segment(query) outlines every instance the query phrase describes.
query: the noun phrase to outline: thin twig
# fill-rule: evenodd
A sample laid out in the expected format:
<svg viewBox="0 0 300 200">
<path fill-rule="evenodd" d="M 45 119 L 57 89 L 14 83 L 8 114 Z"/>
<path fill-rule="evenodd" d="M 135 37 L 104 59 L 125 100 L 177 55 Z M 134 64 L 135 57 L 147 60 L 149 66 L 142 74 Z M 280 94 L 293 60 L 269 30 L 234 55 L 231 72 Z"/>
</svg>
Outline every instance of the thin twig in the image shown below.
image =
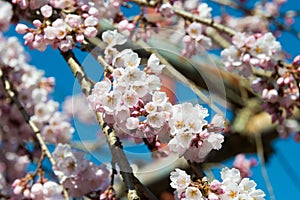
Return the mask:
<svg viewBox="0 0 300 200">
<path fill-rule="evenodd" d="M 192 171 L 193 174 L 199 179 L 201 179 L 206 176 L 202 168 L 202 165 L 203 164 L 199 163 L 188 161 L 189 166 Z"/>
<path fill-rule="evenodd" d="M 214 21 L 213 19 L 209 18 L 202 18 L 196 15 L 189 12 L 183 10 L 179 8 L 173 7 L 173 10 L 176 15 L 181 17 L 187 20 L 197 22 L 208 26 L 214 28 L 219 31 L 225 33 L 231 37 L 236 34 L 236 31 L 232 29 Z M 154 1 L 142 0 L 130 0 L 130 1 L 138 4 L 139 5 L 151 7 L 156 7 L 157 5 L 158 4 L 152 3 Z"/>
<path fill-rule="evenodd" d="M 257 147 L 257 154 L 260 160 L 261 164 L 261 171 L 267 186 L 267 187 L 270 197 L 271 200 L 275 200 L 275 197 L 273 189 L 267 172 L 265 164 L 264 154 L 264 150 L 261 135 L 259 134 L 255 134 L 255 140 Z"/>
<path fill-rule="evenodd" d="M 43 138 L 39 129 L 34 122 L 29 118 L 31 118 L 30 116 L 25 109 L 20 101 L 17 96 L 16 90 L 15 89 L 6 76 L 1 68 L 0 69 L 0 78 L 1 78 L 4 89 L 8 95 L 10 99 L 14 102 L 23 116 L 26 122 L 30 126 L 34 133 L 40 145 L 42 150 L 48 158 L 52 166 L 56 165 L 55 161 L 50 152 Z M 69 196 L 66 189 L 64 187 L 62 183 L 62 177 L 58 176 L 59 181 L 63 188 L 63 191 L 65 199 L 68 200 Z"/>
<path fill-rule="evenodd" d="M 42 169 L 42 164 L 45 158 L 45 156 L 46 156 L 44 151 L 42 151 L 41 154 L 40 158 L 35 171 L 32 176 L 33 176 L 33 180 L 35 178 L 38 173 L 39 173 L 40 169 Z"/>
</svg>

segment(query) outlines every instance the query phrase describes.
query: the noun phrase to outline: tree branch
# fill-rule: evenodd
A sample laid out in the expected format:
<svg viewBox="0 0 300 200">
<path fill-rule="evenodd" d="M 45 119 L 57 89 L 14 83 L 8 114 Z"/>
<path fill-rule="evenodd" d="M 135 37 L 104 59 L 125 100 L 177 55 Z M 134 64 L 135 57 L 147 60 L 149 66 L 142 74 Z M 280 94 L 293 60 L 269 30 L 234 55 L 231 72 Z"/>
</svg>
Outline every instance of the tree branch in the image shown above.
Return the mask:
<svg viewBox="0 0 300 200">
<path fill-rule="evenodd" d="M 176 15 L 181 17 L 187 20 L 197 22 L 208 26 L 214 28 L 219 31 L 225 33 L 231 37 L 236 34 L 236 31 L 232 29 L 214 21 L 213 19 L 209 18 L 202 18 L 196 15 L 189 12 L 183 10 L 179 8 L 173 7 L 173 10 Z M 130 0 L 130 2 L 137 3 L 138 5 L 151 7 L 155 8 L 157 5 L 158 4 L 153 2 L 155 1 L 141 0 Z"/>
<path fill-rule="evenodd" d="M 15 89 L 6 76 L 1 68 L 0 69 L 0 77 L 2 81 L 3 86 L 8 96 L 16 105 L 23 116 L 26 122 L 30 126 L 34 133 L 40 145 L 42 150 L 42 154 L 44 153 L 48 158 L 52 166 L 56 165 L 55 161 L 50 152 L 43 138 L 39 129 L 34 122 L 29 118 L 31 118 L 30 116 L 25 109 L 22 104 L 17 97 L 17 94 Z M 62 180 L 61 176 L 58 176 L 59 181 L 63 188 L 63 191 L 65 199 L 68 200 L 69 196 L 66 189 L 64 188 L 61 180 Z"/>
<path fill-rule="evenodd" d="M 102 129 L 102 131 L 106 137 L 107 142 L 114 160 L 116 161 L 120 169 L 120 172 L 127 187 L 128 191 L 128 199 L 133 200 L 140 199 L 135 188 L 136 178 L 133 173 L 132 169 L 126 156 L 123 150 L 122 144 L 117 136 L 115 131 L 104 122 L 103 118 L 102 113 L 96 111 L 96 115 L 98 122 Z M 78 80 L 81 86 L 83 93 L 87 96 L 89 95 L 94 84 L 86 75 L 82 67 L 76 59 L 74 53 L 70 51 L 68 52 L 60 52 L 69 65 L 74 75 Z M 151 198 L 149 199 L 157 199 L 150 191 L 145 191 Z M 142 188 L 141 184 L 142 183 L 138 182 L 137 187 Z"/>
</svg>

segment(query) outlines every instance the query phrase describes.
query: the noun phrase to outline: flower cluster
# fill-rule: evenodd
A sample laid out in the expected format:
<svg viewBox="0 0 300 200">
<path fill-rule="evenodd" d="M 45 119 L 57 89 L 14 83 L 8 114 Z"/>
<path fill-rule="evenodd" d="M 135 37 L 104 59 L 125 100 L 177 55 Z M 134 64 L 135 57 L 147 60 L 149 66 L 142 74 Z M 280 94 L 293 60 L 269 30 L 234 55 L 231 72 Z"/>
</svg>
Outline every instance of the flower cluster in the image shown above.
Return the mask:
<svg viewBox="0 0 300 200">
<path fill-rule="evenodd" d="M 212 46 L 212 42 L 210 38 L 205 35 L 206 30 L 206 26 L 196 22 L 191 22 L 188 26 L 186 30 L 187 34 L 182 39 L 185 46 L 185 47 L 182 51 L 182 55 L 186 56 L 187 57 L 191 57 L 197 54 L 198 53 L 202 54 L 204 50 L 209 50 Z M 187 7 L 198 16 L 204 18 L 211 18 L 211 12 L 212 8 L 211 8 L 205 3 L 199 3 L 201 4 L 197 5 L 196 9 L 194 8 L 196 5 L 189 5 L 191 6 L 186 5 L 186 8 Z"/>
<path fill-rule="evenodd" d="M 148 61 L 148 67 L 143 71 L 139 69 L 140 59 L 137 54 L 129 50 L 125 50 L 116 54 L 112 62 L 116 68 L 112 73 L 113 81 L 107 77 L 102 81 L 97 83 L 88 99 L 94 110 L 105 113 L 106 122 L 114 127 L 115 129 L 128 134 L 133 135 L 141 134 L 141 131 L 147 129 L 150 134 L 153 131 L 157 132 L 161 130 L 165 124 L 165 118 L 166 112 L 170 110 L 171 106 L 167 101 L 166 93 L 158 91 L 161 85 L 159 77 L 154 74 L 155 73 L 159 74 L 163 66 L 159 64 L 159 60 L 153 54 Z M 140 139 L 145 136 L 139 135 Z M 139 121 L 141 120 L 145 121 L 142 123 Z M 144 72 L 149 70 L 149 73 Z"/>
<path fill-rule="evenodd" d="M 279 124 L 277 128 L 276 128 L 278 132 L 282 138 L 286 138 L 293 134 L 294 134 L 294 140 L 298 142 L 300 142 L 300 126 L 297 120 L 293 119 L 287 119 L 281 124 Z"/>
<path fill-rule="evenodd" d="M 54 87 L 54 78 L 45 78 L 43 72 L 28 64 L 26 58 L 23 48 L 15 37 L 5 38 L 1 34 L 0 39 L 0 67 L 3 73 L 14 87 L 16 94 L 26 111 L 39 128 L 42 136 L 46 142 L 55 143 L 59 142 L 68 143 L 70 140 L 74 131 L 67 118 L 63 117 L 62 113 L 58 111 L 58 103 L 50 99 L 50 94 Z M 0 87 L 0 124 L 1 128 L 0 135 L 1 140 L 0 173 L 6 173 L 6 184 L 11 184 L 16 179 L 24 176 L 30 160 L 35 158 L 39 154 L 29 152 L 24 145 L 25 141 L 34 141 L 35 136 L 32 130 L 25 120 L 17 106 L 10 101 L 1 82 Z M 11 194 L 11 188 L 3 186 L 3 194 Z M 34 146 L 34 151 L 38 151 Z"/>
<path fill-rule="evenodd" d="M 58 111 L 58 103 L 50 99 L 49 100 L 49 95 L 52 91 L 54 86 L 54 78 L 48 78 L 44 77 L 44 72 L 38 70 L 34 67 L 27 64 L 23 49 L 18 42 L 16 38 L 9 38 L 7 41 L 3 40 L 0 50 L 1 62 L 5 67 L 1 68 L 9 71 L 9 79 L 14 85 L 18 93 L 18 96 L 26 110 L 31 115 L 31 120 L 34 121 L 41 131 L 42 135 L 47 142 L 54 143 L 61 142 L 65 143 L 70 141 L 74 130 L 68 121 L 68 118 L 64 117 L 62 113 Z M 33 137 L 32 132 L 19 111 L 16 105 L 4 103 L 5 104 L 1 104 L 2 115 L 0 117 L 3 122 L 7 122 L 5 126 L 9 126 L 10 130 L 16 130 L 16 137 L 24 136 L 23 138 Z M 5 95 L 0 100 L 5 102 Z"/>
<path fill-rule="evenodd" d="M 201 23 L 194 22 L 190 24 L 187 29 L 187 36 L 186 34 L 183 38 L 183 42 L 185 46 L 185 47 L 182 51 L 182 55 L 189 57 L 193 57 L 191 56 L 198 54 L 196 53 L 201 53 L 205 50 L 210 49 L 212 45 L 212 42 L 210 38 L 204 35 L 205 29 L 206 29 L 205 26 L 200 24 Z"/>
<path fill-rule="evenodd" d="M 62 186 L 53 181 L 41 180 L 35 183 L 30 187 L 28 183 L 26 183 L 26 179 L 16 179 L 12 185 L 14 192 L 15 195 L 22 195 L 23 198 L 37 200 L 50 200 L 52 199 L 63 200 L 64 198 L 62 194 L 62 190 L 63 190 Z"/>
<path fill-rule="evenodd" d="M 71 196 L 76 197 L 80 197 L 91 192 L 100 190 L 104 192 L 107 188 L 109 183 L 108 182 L 109 172 L 104 165 L 98 166 L 89 161 L 84 158 L 84 153 L 82 152 L 75 151 L 71 149 L 70 145 L 66 144 L 58 144 L 55 149 L 53 153 L 53 157 L 57 164 L 53 168 L 55 174 L 62 177 L 63 185 L 68 191 Z"/>
<path fill-rule="evenodd" d="M 223 50 L 221 53 L 226 69 L 230 71 L 236 70 L 243 76 L 247 77 L 253 74 L 252 68 L 257 67 L 267 71 L 273 72 L 277 69 L 275 67 L 280 59 L 281 47 L 280 43 L 276 40 L 272 33 L 260 34 L 251 35 L 249 36 L 244 33 L 238 33 L 232 37 L 232 41 L 233 45 Z"/>
<path fill-rule="evenodd" d="M 214 149 L 219 150 L 221 147 L 224 140 L 224 136 L 221 133 L 224 122 L 224 118 L 216 114 L 209 125 L 204 118 L 208 116 L 208 110 L 199 105 L 194 106 L 190 103 L 184 103 L 182 104 L 172 106 L 172 116 L 168 123 L 170 128 L 170 132 L 173 137 L 169 143 L 170 150 L 184 156 L 188 160 L 194 161 L 196 162 L 203 161 L 209 152 Z"/>
<path fill-rule="evenodd" d="M 29 46 L 33 49 L 37 49 L 40 51 L 44 51 L 49 44 L 54 48 L 58 48 L 63 51 L 67 51 L 73 48 L 76 42 L 82 43 L 85 37 L 92 37 L 96 36 L 97 32 L 98 19 L 99 15 L 99 11 L 94 7 L 89 4 L 79 3 L 78 4 L 73 1 L 50 1 L 50 5 L 45 5 L 40 8 L 40 13 L 43 18 L 43 22 L 36 18 L 33 22 L 34 28 L 29 28 L 24 24 L 18 24 L 16 27 L 16 31 L 21 34 L 24 34 L 25 44 Z M 65 13 L 64 12 L 63 17 L 59 18 L 58 17 L 57 9 L 66 9 L 69 11 Z"/>
<path fill-rule="evenodd" d="M 178 199 L 191 200 L 217 200 L 240 199 L 252 199 L 263 200 L 265 195 L 263 191 L 259 189 L 256 189 L 256 183 L 248 178 L 241 178 L 239 170 L 234 168 L 230 169 L 226 167 L 222 169 L 221 174 L 222 182 L 215 180 L 209 182 L 205 176 L 202 180 L 191 181 L 191 176 L 184 171 L 179 169 L 175 169 L 170 175 L 171 183 L 171 187 L 175 189 L 175 194 Z"/>
<path fill-rule="evenodd" d="M 1 194 L 6 195 L 11 195 L 12 193 L 11 183 L 19 178 L 24 176 L 26 172 L 26 170 L 30 163 L 30 159 L 28 155 L 21 155 L 14 152 L 8 151 L 7 152 L 1 151 L 2 156 L 0 158 L 0 166 L 1 190 Z M 4 143 L 4 148 L 10 149 L 7 143 Z"/>
<path fill-rule="evenodd" d="M 231 71 L 236 70 L 243 76 L 248 77 L 254 73 L 253 70 L 260 70 L 266 74 L 266 76 L 259 76 L 252 81 L 252 88 L 256 93 L 260 93 L 264 101 L 262 108 L 272 116 L 272 123 L 278 120 L 281 125 L 285 118 L 290 118 L 295 107 L 299 107 L 298 98 L 299 100 L 299 84 L 298 82 L 299 74 L 297 66 L 297 58 L 295 58 L 294 63 L 289 67 L 280 61 L 281 48 L 280 43 L 276 41 L 274 36 L 270 33 L 253 35 L 249 36 L 243 33 L 237 33 L 233 38 L 233 45 L 228 48 L 223 50 L 221 54 L 226 68 Z"/>
<path fill-rule="evenodd" d="M 162 71 L 164 65 L 161 65 L 159 60 L 153 53 L 149 58 L 146 66 L 143 70 L 139 68 L 141 60 L 136 53 L 128 49 L 118 52 L 113 45 L 122 44 L 126 41 L 121 35 L 115 31 L 108 31 L 103 34 L 103 40 L 109 45 L 105 51 L 107 62 L 111 63 L 114 68 L 111 74 L 109 74 L 100 82 L 96 83 L 88 100 L 94 110 L 105 113 L 104 117 L 105 121 L 121 135 L 126 134 L 132 136 L 136 142 L 141 142 L 143 138 L 147 138 L 150 143 L 154 143 L 159 146 L 161 141 L 168 142 L 170 150 L 177 153 L 181 156 L 184 155 L 187 159 L 195 161 L 203 160 L 206 155 L 213 149 L 220 149 L 223 141 L 223 136 L 219 134 L 222 130 L 223 122 L 222 117 L 216 116 L 213 121 L 209 126 L 204 118 L 208 116 L 208 110 L 199 105 L 193 105 L 188 103 L 173 105 L 169 102 L 166 93 L 160 91 L 161 82 L 158 76 Z M 169 130 L 172 138 L 169 142 L 168 135 Z"/>
<path fill-rule="evenodd" d="M 287 0 L 273 0 L 265 3 L 257 2 L 254 6 L 251 11 L 252 15 L 246 15 L 242 17 L 233 16 L 225 13 L 225 16 L 222 16 L 222 22 L 220 18 L 221 23 L 228 26 L 233 28 L 238 31 L 243 32 L 245 31 L 253 33 L 265 33 L 271 31 L 277 34 L 280 34 L 282 30 L 278 23 L 274 23 L 275 26 L 278 26 L 276 31 L 275 32 L 272 19 L 281 17 L 284 14 L 285 26 L 289 27 L 288 26 L 294 23 L 293 14 L 288 12 L 284 13 L 280 13 L 280 9 Z"/>
</svg>

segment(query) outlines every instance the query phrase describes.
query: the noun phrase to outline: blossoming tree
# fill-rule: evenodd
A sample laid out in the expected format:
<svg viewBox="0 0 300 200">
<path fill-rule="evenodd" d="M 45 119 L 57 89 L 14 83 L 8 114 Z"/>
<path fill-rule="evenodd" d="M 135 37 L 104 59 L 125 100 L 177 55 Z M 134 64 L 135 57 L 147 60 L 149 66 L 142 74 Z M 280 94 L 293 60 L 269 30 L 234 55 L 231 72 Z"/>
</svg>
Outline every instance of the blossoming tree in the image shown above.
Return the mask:
<svg viewBox="0 0 300 200">
<path fill-rule="evenodd" d="M 293 24 L 297 11 L 279 12 L 285 0 L 263 1 L 248 5 L 246 0 L 226 1 L 212 0 L 207 3 L 195 0 L 24 0 L 0 0 L 0 32 L 5 31 L 14 23 L 16 32 L 23 35 L 24 44 L 31 49 L 43 52 L 50 46 L 61 54 L 80 86 L 83 95 L 68 98 L 61 107 L 50 95 L 54 92 L 55 78 L 45 77 L 43 72 L 28 63 L 23 47 L 15 37 L 0 37 L 0 125 L 1 145 L 0 168 L 0 197 L 7 199 L 73 199 L 83 197 L 87 199 L 118 199 L 123 195 L 114 189 L 116 184 L 115 177 L 119 174 L 125 186 L 128 199 L 159 199 L 137 176 L 122 146 L 128 142 L 145 145 L 157 163 L 167 157 L 182 158 L 186 161 L 188 172 L 178 168 L 170 170 L 169 182 L 173 192 L 173 199 L 207 199 L 211 200 L 236 199 L 265 199 L 265 194 L 250 177 L 250 168 L 256 162 L 247 160 L 241 153 L 257 152 L 262 165 L 268 153 L 267 148 L 273 138 L 293 135 L 296 141 L 300 140 L 299 124 L 299 95 L 300 57 L 296 56 L 291 62 L 277 39 L 283 31 L 294 33 Z M 76 130 L 69 118 L 77 118 L 84 123 L 97 122 L 101 129 L 102 141 L 106 141 L 111 157 L 111 163 L 94 164 L 71 138 Z M 89 53 L 99 64 L 96 70 L 103 71 L 101 80 L 93 80 L 87 73 L 83 62 L 75 56 L 74 49 Z M 237 155 L 233 168 L 224 167 L 221 171 L 221 181 L 206 175 L 203 169 L 205 162 L 219 162 Z M 176 81 L 183 83 L 197 96 L 198 102 L 180 102 L 174 91 L 168 91 L 166 81 L 171 78 L 168 84 L 174 85 Z M 242 14 L 240 18 L 226 13 L 216 16 L 212 16 L 212 2 L 219 6 L 239 10 Z M 226 121 L 226 107 L 230 108 L 234 114 L 232 122 Z M 127 10 L 138 13 L 137 15 L 123 14 Z M 219 58 L 210 51 L 215 49 Z M 34 170 L 27 170 L 30 163 Z M 227 147 L 238 146 L 237 150 Z M 243 142 L 243 146 L 236 145 Z"/>
</svg>

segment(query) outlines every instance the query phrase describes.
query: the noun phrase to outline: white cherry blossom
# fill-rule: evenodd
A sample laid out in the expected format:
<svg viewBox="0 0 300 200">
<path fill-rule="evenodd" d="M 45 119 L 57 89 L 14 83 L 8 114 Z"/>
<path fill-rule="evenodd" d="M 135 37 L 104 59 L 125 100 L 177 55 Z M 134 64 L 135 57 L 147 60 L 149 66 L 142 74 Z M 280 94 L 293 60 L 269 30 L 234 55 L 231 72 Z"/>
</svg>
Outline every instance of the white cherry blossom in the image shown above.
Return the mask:
<svg viewBox="0 0 300 200">
<path fill-rule="evenodd" d="M 183 199 L 188 200 L 201 200 L 202 198 L 202 194 L 200 190 L 198 188 L 194 187 L 188 187 L 185 192 L 185 198 Z"/>
<path fill-rule="evenodd" d="M 202 25 L 200 23 L 194 22 L 192 23 L 191 23 L 187 29 L 187 32 L 189 35 L 190 36 L 194 39 L 195 39 L 201 35 L 202 33 Z"/>
<path fill-rule="evenodd" d="M 175 171 L 173 171 L 170 173 L 171 187 L 177 190 L 182 190 L 187 188 L 191 181 L 191 177 L 184 171 L 180 169 L 176 168 Z"/>
<path fill-rule="evenodd" d="M 148 122 L 150 126 L 154 128 L 159 128 L 163 126 L 164 122 L 164 118 L 163 113 L 159 112 L 151 112 L 153 113 L 149 113 L 149 115 L 147 117 L 147 124 Z"/>
<path fill-rule="evenodd" d="M 152 101 L 158 105 L 162 105 L 166 103 L 168 100 L 168 98 L 165 92 L 156 91 L 156 93 L 155 91 L 152 97 Z"/>
<path fill-rule="evenodd" d="M 126 37 L 121 34 L 116 31 L 118 30 L 112 30 L 114 31 L 109 30 L 107 31 L 105 31 L 102 35 L 102 40 L 105 42 L 110 46 L 120 45 L 124 44 L 127 40 Z"/>
<path fill-rule="evenodd" d="M 160 64 L 160 62 L 156 55 L 155 54 L 151 54 L 151 55 L 148 60 L 147 65 L 150 68 L 151 72 L 152 72 L 157 75 L 161 74 L 162 70 L 165 66 L 166 65 Z"/>
<path fill-rule="evenodd" d="M 129 54 L 125 56 L 124 55 L 124 60 L 123 62 L 125 67 L 128 67 L 135 68 L 139 66 L 141 59 L 142 58 L 139 58 L 137 53 L 133 53 Z"/>
<path fill-rule="evenodd" d="M 126 122 L 126 128 L 130 130 L 132 130 L 138 128 L 139 123 L 139 119 L 134 117 L 129 117 Z"/>
<path fill-rule="evenodd" d="M 241 179 L 240 172 L 239 170 L 234 168 L 230 169 L 226 167 L 227 168 L 223 168 L 221 172 L 221 176 L 222 180 L 228 182 L 226 181 L 231 182 L 238 183 Z"/>
<path fill-rule="evenodd" d="M 197 10 L 199 14 L 198 15 L 203 18 L 211 18 L 211 14 L 212 8 L 210 7 L 205 3 L 200 3 L 198 6 Z"/>
</svg>

